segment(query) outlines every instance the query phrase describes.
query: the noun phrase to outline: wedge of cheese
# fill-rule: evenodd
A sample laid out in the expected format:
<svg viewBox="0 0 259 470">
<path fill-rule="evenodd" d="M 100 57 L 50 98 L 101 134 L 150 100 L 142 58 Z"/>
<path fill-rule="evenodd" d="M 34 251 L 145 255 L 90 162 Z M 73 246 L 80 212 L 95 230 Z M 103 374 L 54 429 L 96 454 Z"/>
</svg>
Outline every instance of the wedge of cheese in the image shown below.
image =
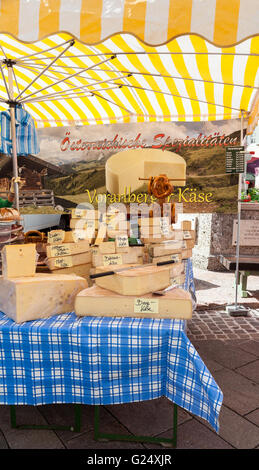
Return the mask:
<svg viewBox="0 0 259 470">
<path fill-rule="evenodd" d="M 41 273 L 32 277 L 16 278 L 6 280 L 0 277 L 0 310 L 17 323 L 44 318 L 63 313 L 72 312 L 74 309 L 74 303 L 76 295 L 82 290 L 86 289 L 88 285 L 86 280 L 78 276 L 72 274 L 68 275 L 61 275 L 45 274 Z"/>
<path fill-rule="evenodd" d="M 88 252 L 77 254 L 65 256 L 61 256 L 52 258 L 47 258 L 46 263 L 48 267 L 51 271 L 64 268 L 71 267 L 79 265 L 91 263 L 92 255 L 91 251 L 88 251 Z"/>
<path fill-rule="evenodd" d="M 150 294 L 142 295 L 141 297 L 120 295 L 95 285 L 82 291 L 76 296 L 75 303 L 75 313 L 79 316 L 96 316 L 119 317 L 154 318 L 167 318 L 190 319 L 192 316 L 192 304 L 191 295 L 182 289 L 176 288 L 169 290 L 162 296 L 158 296 Z"/>
<path fill-rule="evenodd" d="M 77 254 L 87 252 L 90 250 L 89 243 L 88 241 L 81 241 L 73 243 L 69 243 L 53 244 L 47 245 L 46 250 L 47 257 L 50 258 L 60 257 Z"/>
<path fill-rule="evenodd" d="M 136 190 L 144 184 L 139 178 L 148 178 L 152 176 L 157 176 L 161 174 L 166 174 L 168 178 L 175 178 L 171 183 L 178 186 L 184 186 L 186 177 L 186 163 L 184 159 L 176 153 L 154 149 L 136 149 L 119 152 L 113 155 L 107 160 L 105 168 L 106 178 L 106 187 L 108 192 L 118 194 L 128 193 Z"/>
<path fill-rule="evenodd" d="M 168 287 L 170 283 L 170 265 L 162 266 L 147 266 L 143 265 L 143 267 L 137 267 L 117 272 L 113 275 L 100 277 L 95 279 L 97 285 L 104 288 L 123 295 L 141 295 Z M 106 270 L 100 267 L 95 270 L 100 273 Z"/>
<path fill-rule="evenodd" d="M 5 279 L 10 278 L 29 276 L 33 276 L 36 271 L 36 266 L 37 258 L 36 245 L 33 243 L 29 244 L 5 245 L 1 251 L 2 259 L 2 274 Z"/>
</svg>

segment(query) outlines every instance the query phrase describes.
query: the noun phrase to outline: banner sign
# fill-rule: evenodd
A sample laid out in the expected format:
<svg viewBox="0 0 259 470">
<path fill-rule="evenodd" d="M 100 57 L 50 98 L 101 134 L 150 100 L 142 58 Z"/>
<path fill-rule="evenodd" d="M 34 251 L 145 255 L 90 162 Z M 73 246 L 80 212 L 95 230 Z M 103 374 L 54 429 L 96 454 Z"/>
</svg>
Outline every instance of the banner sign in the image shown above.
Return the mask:
<svg viewBox="0 0 259 470">
<path fill-rule="evenodd" d="M 168 172 L 159 167 L 159 161 L 165 161 L 165 155 L 172 156 L 172 161 L 176 161 L 176 154 L 182 157 L 186 164 L 186 181 L 185 186 L 174 184 L 171 192 L 168 196 L 168 202 L 176 202 L 176 212 L 181 207 L 183 212 L 193 213 L 212 212 L 235 212 L 237 197 L 237 173 L 243 170 L 242 147 L 240 147 L 240 120 L 196 122 L 168 122 L 136 123 L 46 128 L 37 130 L 40 152 L 37 156 L 18 157 L 19 175 L 26 182 L 22 189 L 24 205 L 21 204 L 21 214 L 72 212 L 79 218 L 82 204 L 89 203 L 96 207 L 101 202 L 108 205 L 114 203 L 142 203 L 151 204 L 154 200 L 148 191 L 148 178 L 140 183 L 139 188 L 133 188 L 130 179 L 139 180 L 140 175 L 130 167 L 124 178 L 129 187 L 124 191 L 120 185 L 120 193 L 107 191 L 107 163 L 114 154 L 124 151 L 137 152 L 147 149 L 155 150 L 157 161 L 155 174 L 147 175 L 154 177 Z M 12 175 L 11 157 L 3 157 L 0 173 L 0 197 L 6 199 Z"/>
</svg>

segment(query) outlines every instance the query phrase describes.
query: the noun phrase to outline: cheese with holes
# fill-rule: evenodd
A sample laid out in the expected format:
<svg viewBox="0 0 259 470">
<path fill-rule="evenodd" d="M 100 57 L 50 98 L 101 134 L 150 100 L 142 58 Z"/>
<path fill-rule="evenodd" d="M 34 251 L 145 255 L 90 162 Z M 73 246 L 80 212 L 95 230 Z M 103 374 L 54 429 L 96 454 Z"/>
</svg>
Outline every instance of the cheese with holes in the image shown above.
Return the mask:
<svg viewBox="0 0 259 470">
<path fill-rule="evenodd" d="M 190 319 L 192 316 L 192 301 L 190 293 L 180 288 L 176 287 L 168 291 L 162 296 L 152 295 L 151 293 L 143 295 L 141 297 L 121 295 L 102 288 L 96 285 L 82 291 L 76 296 L 75 303 L 75 313 L 79 316 L 96 316 L 119 317 L 154 318 L 167 318 Z"/>
<path fill-rule="evenodd" d="M 55 315 L 73 311 L 75 298 L 78 293 L 89 286 L 86 280 L 73 274 L 67 275 L 42 274 L 44 273 L 30 277 L 7 279 L 0 278 L 0 310 L 17 323 L 49 317 Z"/>
<path fill-rule="evenodd" d="M 47 258 L 46 263 L 48 267 L 51 271 L 57 269 L 59 269 L 67 267 L 71 267 L 79 265 L 91 263 L 92 255 L 91 251 L 88 251 L 83 253 L 65 256 L 56 257 L 52 258 Z"/>
<path fill-rule="evenodd" d="M 105 168 L 106 178 L 106 187 L 108 192 L 118 194 L 128 193 L 136 190 L 142 186 L 144 182 L 138 178 L 148 178 L 162 174 L 166 174 L 168 178 L 176 178 L 170 182 L 178 186 L 184 186 L 186 177 L 186 163 L 183 157 L 175 153 L 167 151 L 163 151 L 155 149 L 136 149 L 119 152 L 113 155 L 107 160 Z M 183 181 L 178 181 L 179 178 Z"/>
<path fill-rule="evenodd" d="M 47 257 L 50 258 L 65 256 L 77 254 L 87 252 L 90 250 L 89 243 L 88 241 L 81 241 L 73 243 L 69 243 L 53 244 L 47 245 L 46 250 Z"/>
<path fill-rule="evenodd" d="M 143 265 L 143 266 L 121 271 L 109 276 L 100 277 L 95 279 L 96 284 L 100 287 L 116 292 L 122 295 L 141 295 L 168 287 L 170 283 L 170 265 L 162 266 L 147 266 Z M 106 270 L 100 267 L 95 270 L 100 273 Z M 116 271 L 116 267 L 112 269 Z M 123 267 L 118 266 L 118 269 Z"/>
<path fill-rule="evenodd" d="M 32 243 L 29 244 L 5 245 L 1 251 L 2 259 L 2 273 L 4 278 L 11 278 L 27 276 L 33 276 L 36 271 L 36 266 L 37 258 L 36 245 Z"/>
</svg>

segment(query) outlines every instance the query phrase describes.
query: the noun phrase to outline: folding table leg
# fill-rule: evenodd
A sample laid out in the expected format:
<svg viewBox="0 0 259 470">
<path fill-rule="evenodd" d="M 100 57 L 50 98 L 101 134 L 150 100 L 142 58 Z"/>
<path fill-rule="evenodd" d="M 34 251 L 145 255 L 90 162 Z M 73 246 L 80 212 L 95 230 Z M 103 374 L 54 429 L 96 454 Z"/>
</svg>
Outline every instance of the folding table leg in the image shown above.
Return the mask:
<svg viewBox="0 0 259 470">
<path fill-rule="evenodd" d="M 100 405 L 95 405 L 94 424 L 94 440 L 102 440 L 125 441 L 147 443 L 154 443 L 159 444 L 165 447 L 172 447 L 176 448 L 177 444 L 177 416 L 178 408 L 175 403 L 173 406 L 174 409 L 173 414 L 173 435 L 171 439 L 169 438 L 156 437 L 146 436 L 122 435 L 123 434 L 112 434 L 100 432 Z"/>
<path fill-rule="evenodd" d="M 79 404 L 74 404 L 74 425 L 69 425 L 65 426 L 59 425 L 45 425 L 21 424 L 17 424 L 16 415 L 16 405 L 10 405 L 10 415 L 11 427 L 13 428 L 20 429 L 49 430 L 69 430 L 73 432 L 80 432 L 81 426 L 81 405 Z"/>
</svg>

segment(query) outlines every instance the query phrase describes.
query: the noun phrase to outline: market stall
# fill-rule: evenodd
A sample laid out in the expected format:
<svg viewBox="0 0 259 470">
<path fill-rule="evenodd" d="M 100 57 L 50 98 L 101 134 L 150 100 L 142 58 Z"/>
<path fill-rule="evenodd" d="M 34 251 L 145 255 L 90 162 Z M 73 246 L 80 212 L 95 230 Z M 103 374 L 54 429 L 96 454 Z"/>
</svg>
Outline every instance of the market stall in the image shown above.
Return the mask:
<svg viewBox="0 0 259 470">
<path fill-rule="evenodd" d="M 12 151 L 16 205 L 19 209 L 19 197 L 15 113 L 25 108 L 38 126 L 86 125 L 135 122 L 170 121 L 195 121 L 241 118 L 248 121 L 247 131 L 251 133 L 258 120 L 258 38 L 256 26 L 243 14 L 248 2 L 238 2 L 240 11 L 219 6 L 200 13 L 201 6 L 194 2 L 182 12 L 180 2 L 164 3 L 165 17 L 159 22 L 160 2 L 126 2 L 116 15 L 105 1 L 66 10 L 30 2 L 19 2 L 18 16 L 11 21 L 6 35 L 6 26 L 0 27 L 3 32 L 0 38 L 2 55 L 1 70 L 2 78 L 0 103 L 3 110 L 9 109 L 11 119 Z M 177 276 L 184 274 L 184 280 L 174 282 L 180 290 L 185 307 L 174 308 L 175 298 L 170 300 L 170 312 L 172 320 L 157 317 L 113 320 L 102 317 L 94 319 L 86 308 L 87 300 L 81 298 L 77 313 L 85 318 L 78 319 L 65 301 L 57 308 L 57 297 L 62 289 L 59 276 L 72 276 L 66 295 L 71 304 L 70 290 L 76 284 L 78 294 L 92 288 L 83 284 L 82 277 L 75 279 L 74 258 L 84 256 L 85 266 L 95 259 L 93 279 L 106 279 L 106 284 L 98 284 L 113 291 L 112 280 L 117 273 L 101 269 L 98 256 L 112 255 L 114 264 L 114 254 L 123 265 L 141 264 L 135 249 L 136 260 L 122 262 L 125 252 L 100 252 L 100 244 L 88 236 L 84 248 L 71 234 L 54 233 L 48 244 L 57 246 L 55 254 L 50 250 L 48 266 L 51 272 L 36 279 L 41 290 L 44 276 L 49 288 L 54 279 L 57 284 L 56 297 L 52 291 L 45 299 L 50 311 L 37 311 L 34 304 L 29 317 L 27 309 L 17 308 L 9 314 L 17 323 L 3 315 L 1 322 L 7 376 L 2 379 L 2 403 L 13 405 L 19 404 L 68 403 L 110 404 L 148 399 L 165 395 L 177 404 L 206 419 L 218 430 L 218 415 L 222 401 L 222 393 L 186 336 L 184 317 L 193 298 L 189 291 L 194 294 L 190 256 L 181 252 L 191 249 L 194 238 L 189 226 L 182 225 L 179 236 L 174 228 L 171 238 L 174 242 L 184 241 L 184 232 L 188 232 L 187 241 L 168 255 L 181 253 L 177 263 L 184 264 Z M 7 246 L 4 256 L 5 281 L 11 285 L 16 272 L 13 268 L 18 258 Z M 171 268 L 163 275 L 164 285 L 160 282 L 153 287 L 157 292 L 173 285 Z M 159 278 L 152 259 L 152 276 L 139 295 L 144 296 L 151 292 L 150 283 Z M 168 175 L 168 184 L 186 180 L 182 165 L 179 176 Z M 151 363 L 151 376 L 146 376 L 140 366 L 148 356 Z M 31 256 L 27 276 L 34 276 L 35 254 Z M 8 20 L 7 2 L 2 2 L 1 6 L 6 25 Z M 168 365 L 162 352 L 164 343 L 170 337 L 169 348 L 166 352 Z M 43 360 L 47 368 L 41 371 L 39 388 L 37 371 Z M 147 245 L 155 244 L 153 238 L 144 233 L 143 238 Z M 149 179 L 150 186 L 157 174 L 137 175 Z M 250 1 L 250 19 L 256 6 L 256 2 Z M 148 247 L 148 256 L 154 258 L 154 246 Z M 172 259 L 161 261 L 162 265 L 177 264 Z M 125 277 L 120 284 L 130 286 L 132 281 Z M 124 361 L 125 357 L 132 358 L 131 370 Z M 112 377 L 107 390 L 104 386 L 108 375 Z M 166 367 L 167 371 L 166 384 L 161 378 Z M 125 247 L 127 252 L 140 246 Z M 113 242 L 116 237 L 110 237 L 105 243 Z M 157 334 L 154 345 L 149 339 Z M 17 367 L 24 372 L 18 378 Z M 117 295 L 125 295 L 128 291 L 121 290 Z M 15 359 L 10 363 L 9 350 Z M 122 342 L 126 331 L 127 345 Z M 84 377 L 88 386 L 81 387 Z M 23 245 L 20 256 L 26 256 Z M 46 333 L 52 344 L 45 342 Z M 150 351 L 146 351 L 146 344 L 151 344 Z M 133 285 L 142 286 L 141 280 Z M 64 313 L 59 318 L 51 316 Z M 179 370 L 174 367 L 179 360 Z M 69 256 L 69 264 L 63 260 Z M 25 277 L 22 270 L 18 276 Z M 92 225 L 95 230 L 95 217 Z M 178 317 L 172 315 L 177 311 Z"/>
</svg>

